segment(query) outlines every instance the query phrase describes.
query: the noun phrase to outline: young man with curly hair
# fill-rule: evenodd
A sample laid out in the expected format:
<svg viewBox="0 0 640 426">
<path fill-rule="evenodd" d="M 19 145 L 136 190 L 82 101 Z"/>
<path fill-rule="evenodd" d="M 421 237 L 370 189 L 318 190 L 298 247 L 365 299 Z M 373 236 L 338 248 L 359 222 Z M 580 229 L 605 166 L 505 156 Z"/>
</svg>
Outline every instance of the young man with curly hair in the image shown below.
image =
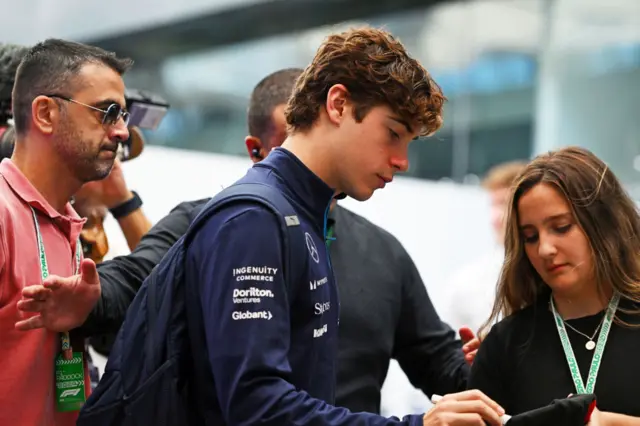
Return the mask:
<svg viewBox="0 0 640 426">
<path fill-rule="evenodd" d="M 355 413 L 328 405 L 334 401 L 339 308 L 338 293 L 325 243 L 327 211 L 335 196 L 341 194 L 363 201 L 392 181 L 394 174 L 408 170 L 408 144 L 417 137 L 433 134 L 442 125 L 442 108 L 445 98 L 426 70 L 408 54 L 402 44 L 384 31 L 366 28 L 329 36 L 298 80 L 285 111 L 289 134 L 281 148 L 277 148 L 250 170 L 242 182 L 260 182 L 275 186 L 293 203 L 305 234 L 307 250 L 293 258 L 303 266 L 303 276 L 297 288 L 286 287 L 282 240 L 275 217 L 264 208 L 250 203 L 236 204 L 215 214 L 194 238 L 187 254 L 187 278 L 199 283 L 207 353 L 195 362 L 206 367 L 197 376 L 208 383 L 212 393 L 203 394 L 199 406 L 209 412 L 215 424 L 240 425 L 308 425 L 482 424 L 482 418 L 499 425 L 499 407 L 483 395 L 473 392 L 451 395 L 427 415 L 408 416 L 402 421 L 365 413 Z M 259 302 L 243 306 L 234 303 L 234 294 L 253 286 L 265 291 Z M 264 274 L 247 274 L 248 281 L 236 281 L 233 276 L 242 273 L 243 267 L 261 267 Z M 272 315 L 252 315 L 257 312 L 267 312 Z"/>
</svg>

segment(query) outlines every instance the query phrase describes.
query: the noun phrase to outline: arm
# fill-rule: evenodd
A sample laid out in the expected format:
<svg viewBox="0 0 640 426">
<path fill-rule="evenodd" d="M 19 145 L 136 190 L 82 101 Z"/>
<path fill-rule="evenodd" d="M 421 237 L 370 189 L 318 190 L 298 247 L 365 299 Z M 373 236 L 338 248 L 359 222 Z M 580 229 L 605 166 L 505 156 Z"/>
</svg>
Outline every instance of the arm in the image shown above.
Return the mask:
<svg viewBox="0 0 640 426">
<path fill-rule="evenodd" d="M 133 251 L 137 247 L 144 235 L 148 233 L 152 226 L 152 224 L 143 212 L 141 207 L 140 207 L 126 215 L 117 219 L 119 225 L 126 239 L 129 249 Z M 133 198 L 133 193 L 125 201 Z"/>
<path fill-rule="evenodd" d="M 351 425 L 422 425 L 422 416 L 411 416 L 402 421 L 365 413 L 354 414 L 343 408 L 336 408 L 311 396 L 288 381 L 291 373 L 289 362 L 290 340 L 290 307 L 282 270 L 283 264 L 281 238 L 276 216 L 257 207 L 238 208 L 231 218 L 225 221 L 217 214 L 198 232 L 191 244 L 186 259 L 186 277 L 199 283 L 205 333 L 210 367 L 214 377 L 219 405 L 226 423 L 238 426 L 249 425 Z M 272 281 L 235 281 L 234 270 L 245 266 L 264 266 L 276 269 Z M 235 289 L 247 289 L 252 287 L 270 291 L 271 296 L 261 297 L 258 303 L 234 304 Z M 264 317 L 237 320 L 237 312 L 264 312 Z"/>
<path fill-rule="evenodd" d="M 120 327 L 129 306 L 143 282 L 172 246 L 188 229 L 194 210 L 204 204 L 205 200 L 180 204 L 154 226 L 142 239 L 134 251 L 129 255 L 117 257 L 98 265 L 98 272 L 102 289 L 101 297 L 87 320 L 80 329 L 88 336 L 113 332 L 117 332 Z"/>
<path fill-rule="evenodd" d="M 505 350 L 499 335 L 499 325 L 493 327 L 481 344 L 472 366 L 468 384 L 468 389 L 478 389 L 494 400 L 509 412 L 509 394 L 504 384 L 503 378 L 509 377 L 509 365 L 504 356 Z"/>
<path fill-rule="evenodd" d="M 608 412 L 593 411 L 595 412 L 592 414 L 591 421 L 587 424 L 590 426 L 640 426 L 640 417 L 635 417 Z"/>
<path fill-rule="evenodd" d="M 403 295 L 401 316 L 397 326 L 394 355 L 414 386 L 421 389 L 430 397 L 435 393 L 442 395 L 466 389 L 469 372 L 469 368 L 465 361 L 461 342 L 457 339 L 454 331 L 446 324 L 441 321 L 431 302 L 424 284 L 415 265 L 405 251 L 403 268 L 404 274 L 402 283 Z"/>
<path fill-rule="evenodd" d="M 75 195 L 76 199 L 86 208 L 87 205 L 104 206 L 111 210 L 128 202 L 133 199 L 134 195 L 128 188 L 122 168 L 120 160 L 116 160 L 108 176 L 102 180 L 85 183 L 82 187 Z M 141 238 L 151 229 L 151 223 L 145 215 L 140 207 L 117 219 L 117 220 L 132 252 L 140 242 Z"/>
</svg>

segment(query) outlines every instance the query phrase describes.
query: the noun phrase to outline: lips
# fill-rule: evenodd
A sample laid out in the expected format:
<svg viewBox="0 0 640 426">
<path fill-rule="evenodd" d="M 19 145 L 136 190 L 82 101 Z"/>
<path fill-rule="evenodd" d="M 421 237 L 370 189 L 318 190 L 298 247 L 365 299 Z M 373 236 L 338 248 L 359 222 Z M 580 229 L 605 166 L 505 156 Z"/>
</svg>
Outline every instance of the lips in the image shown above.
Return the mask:
<svg viewBox="0 0 640 426">
<path fill-rule="evenodd" d="M 562 264 L 558 264 L 547 267 L 547 271 L 551 273 L 557 272 L 568 265 L 569 264 L 566 263 Z"/>
<path fill-rule="evenodd" d="M 115 145 L 106 145 L 101 148 L 102 151 L 107 151 L 111 152 L 116 153 L 118 149 L 118 144 L 113 144 Z"/>
</svg>

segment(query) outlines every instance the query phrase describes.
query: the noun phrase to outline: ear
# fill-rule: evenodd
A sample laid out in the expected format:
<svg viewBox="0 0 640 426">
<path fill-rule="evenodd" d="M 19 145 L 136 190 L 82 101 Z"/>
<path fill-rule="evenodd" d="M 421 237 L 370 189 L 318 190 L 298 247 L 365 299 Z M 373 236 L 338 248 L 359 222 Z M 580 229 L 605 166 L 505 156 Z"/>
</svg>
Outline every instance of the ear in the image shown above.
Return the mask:
<svg viewBox="0 0 640 426">
<path fill-rule="evenodd" d="M 259 137 L 251 136 L 245 136 L 245 142 L 246 148 L 249 155 L 253 162 L 256 163 L 260 161 L 266 157 L 268 153 L 264 148 L 262 142 Z"/>
<path fill-rule="evenodd" d="M 32 123 L 41 133 L 49 135 L 52 134 L 56 125 L 60 119 L 60 111 L 56 102 L 51 98 L 44 96 L 38 96 L 33 101 L 31 106 L 32 112 L 31 110 Z"/>
<path fill-rule="evenodd" d="M 346 87 L 341 84 L 331 86 L 327 94 L 326 105 L 326 110 L 330 121 L 336 125 L 339 125 L 347 114 L 350 113 L 349 102 L 349 93 Z"/>
</svg>

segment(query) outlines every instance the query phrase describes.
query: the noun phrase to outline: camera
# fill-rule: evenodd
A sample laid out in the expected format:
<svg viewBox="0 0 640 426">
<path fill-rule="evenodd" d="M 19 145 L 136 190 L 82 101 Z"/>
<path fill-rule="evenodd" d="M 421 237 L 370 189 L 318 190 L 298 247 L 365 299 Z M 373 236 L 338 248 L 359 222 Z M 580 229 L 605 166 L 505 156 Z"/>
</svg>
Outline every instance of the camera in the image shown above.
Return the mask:
<svg viewBox="0 0 640 426">
<path fill-rule="evenodd" d="M 130 120 L 129 125 L 138 127 L 142 129 L 155 130 L 157 128 L 169 109 L 169 103 L 158 95 L 150 92 L 134 89 L 126 89 L 125 92 L 126 107 L 130 114 Z"/>
<path fill-rule="evenodd" d="M 129 127 L 130 136 L 128 140 L 121 143 L 117 154 L 120 161 L 124 162 L 136 157 L 141 153 L 145 143 L 144 135 L 141 129 L 154 130 L 157 128 L 169 109 L 169 103 L 158 95 L 150 92 L 136 89 L 125 89 L 125 96 L 126 107 L 130 114 Z"/>
</svg>

